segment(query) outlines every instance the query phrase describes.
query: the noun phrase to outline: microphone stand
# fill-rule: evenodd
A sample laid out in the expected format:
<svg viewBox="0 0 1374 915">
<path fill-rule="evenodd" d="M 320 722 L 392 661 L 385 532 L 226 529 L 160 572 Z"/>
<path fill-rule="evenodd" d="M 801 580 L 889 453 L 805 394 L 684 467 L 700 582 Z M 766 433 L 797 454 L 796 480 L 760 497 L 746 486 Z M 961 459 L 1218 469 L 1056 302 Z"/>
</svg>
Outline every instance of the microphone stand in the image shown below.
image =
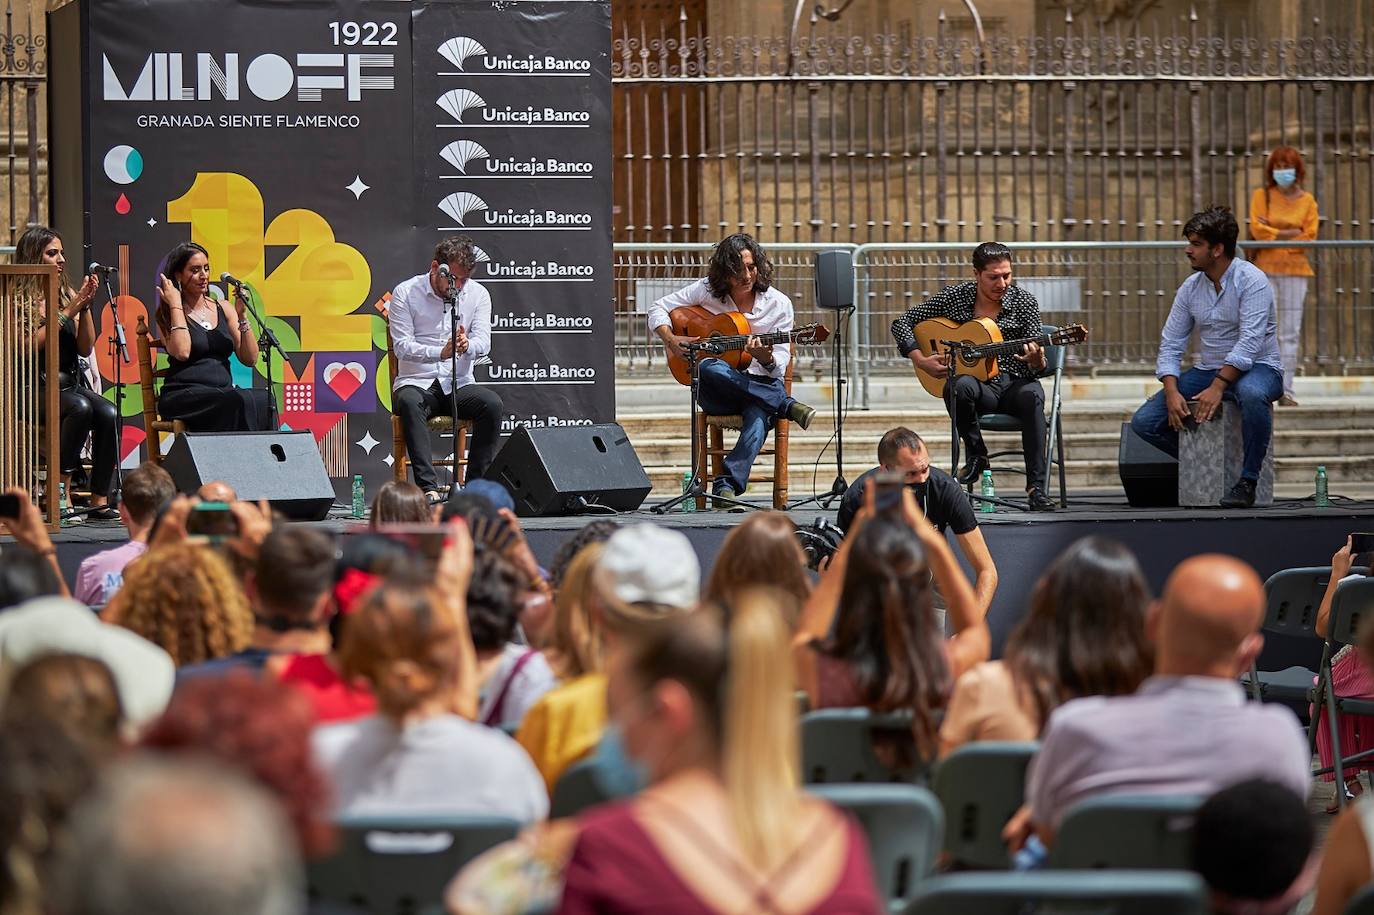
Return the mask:
<svg viewBox="0 0 1374 915">
<path fill-rule="evenodd" d="M 280 357 L 285 361 L 285 354 L 277 337 L 259 313 L 253 304 L 251 297 L 245 294 L 242 283 L 234 283 L 235 294 L 246 306 L 261 328 L 258 344 L 263 353 L 266 363 L 269 398 L 270 420 L 271 431 L 276 431 L 279 424 L 279 418 L 277 405 L 276 388 L 272 370 L 272 350 L 275 349 Z"/>
<path fill-rule="evenodd" d="M 681 344 L 688 365 L 690 380 L 691 446 L 691 474 L 683 493 L 651 507 L 651 511 L 656 514 L 665 514 L 690 499 L 702 498 L 709 501 L 712 505 L 721 504 L 758 511 L 758 506 L 737 499 L 716 494 L 707 487 L 703 479 L 703 468 L 698 465 L 698 425 L 696 419 L 699 408 L 699 354 L 718 355 L 721 351 L 718 345 L 709 341 Z"/>
<path fill-rule="evenodd" d="M 444 298 L 449 311 L 450 325 L 450 414 L 453 420 L 453 440 L 454 454 L 453 477 L 449 492 L 450 498 L 458 490 L 459 462 L 462 456 L 457 455 L 458 391 L 457 378 L 457 368 L 459 356 L 456 347 L 456 340 L 459 316 L 458 300 L 460 291 L 455 289 L 453 275 L 448 275 L 448 288 Z"/>
<path fill-rule="evenodd" d="M 124 422 L 122 406 L 125 394 L 122 379 L 122 365 L 130 361 L 127 346 L 125 332 L 118 314 L 118 309 L 110 281 L 110 270 L 104 273 L 104 285 L 111 308 L 111 322 L 108 353 L 113 357 L 114 366 L 115 402 L 116 409 L 115 430 L 116 463 L 114 470 L 114 480 L 108 501 L 111 506 L 117 508 L 122 499 L 122 452 Z"/>
<path fill-rule="evenodd" d="M 845 315 L 832 338 L 832 369 L 833 373 L 832 394 L 832 404 L 836 445 L 836 476 L 828 492 L 801 499 L 786 506 L 788 510 L 812 503 L 821 505 L 828 510 L 835 499 L 842 499 L 849 488 L 844 472 L 843 425 L 845 416 L 844 407 L 846 400 L 845 388 L 848 382 L 844 365 L 844 348 L 840 342 L 842 335 L 841 328 L 847 327 L 857 309 L 853 305 L 840 310 Z"/>
</svg>

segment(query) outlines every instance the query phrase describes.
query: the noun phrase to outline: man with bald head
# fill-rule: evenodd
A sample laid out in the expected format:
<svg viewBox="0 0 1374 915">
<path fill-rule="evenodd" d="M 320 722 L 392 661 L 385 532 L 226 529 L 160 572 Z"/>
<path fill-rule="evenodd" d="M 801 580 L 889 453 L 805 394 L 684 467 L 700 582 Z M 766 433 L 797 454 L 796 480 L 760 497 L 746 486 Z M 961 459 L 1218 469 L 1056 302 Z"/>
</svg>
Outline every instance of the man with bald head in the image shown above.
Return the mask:
<svg viewBox="0 0 1374 915">
<path fill-rule="evenodd" d="M 231 503 L 237 500 L 236 492 L 230 485 L 223 481 L 216 480 L 204 483 L 197 491 L 196 496 L 203 502 L 214 502 Z"/>
<path fill-rule="evenodd" d="M 1308 744 L 1293 713 L 1283 706 L 1249 703 L 1236 677 L 1249 666 L 1264 644 L 1259 630 L 1266 604 L 1262 582 L 1250 566 L 1230 556 L 1210 554 L 1193 557 L 1180 564 L 1167 581 L 1163 596 L 1152 604 L 1145 624 L 1156 653 L 1154 674 L 1131 696 L 1082 698 L 1068 702 L 1052 713 L 1042 735 L 1042 745 L 1028 772 L 1026 795 L 1032 824 L 1037 835 L 1048 845 L 1066 812 L 1079 801 L 1104 794 L 1178 794 L 1207 796 L 1234 783 L 1256 778 L 1274 780 L 1306 798 L 1311 782 Z"/>
</svg>

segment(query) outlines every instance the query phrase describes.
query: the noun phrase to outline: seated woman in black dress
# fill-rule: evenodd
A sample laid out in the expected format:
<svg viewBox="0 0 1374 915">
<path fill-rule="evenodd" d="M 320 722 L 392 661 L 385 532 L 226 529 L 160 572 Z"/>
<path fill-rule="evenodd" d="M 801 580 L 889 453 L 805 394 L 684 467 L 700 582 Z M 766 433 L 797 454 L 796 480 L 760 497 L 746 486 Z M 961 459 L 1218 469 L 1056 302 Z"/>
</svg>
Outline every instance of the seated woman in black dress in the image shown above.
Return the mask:
<svg viewBox="0 0 1374 915">
<path fill-rule="evenodd" d="M 158 413 L 165 420 L 181 420 L 190 432 L 269 431 L 271 420 L 269 393 L 266 389 L 234 388 L 228 359 L 233 354 L 245 366 L 254 366 L 259 356 L 258 344 L 245 315 L 245 304 L 236 297 L 233 305 L 209 297 L 210 269 L 206 250 L 195 242 L 181 243 L 168 254 L 159 288 L 160 301 L 156 317 L 170 365 L 158 398 Z"/>
<path fill-rule="evenodd" d="M 58 378 L 60 409 L 60 479 L 70 487 L 71 476 L 80 466 L 81 451 L 88 436 L 92 437 L 91 503 L 94 510 L 87 517 L 96 520 L 116 520 L 120 515 L 107 504 L 116 460 L 116 409 L 113 403 L 92 390 L 80 366 L 79 357 L 92 355 L 97 331 L 90 307 L 99 292 L 95 276 L 86 276 L 80 291 L 74 291 L 67 282 L 64 271 L 59 278 L 58 329 Z M 36 225 L 27 228 L 16 244 L 15 262 L 22 264 L 53 264 L 65 269 L 65 256 L 61 235 L 48 227 Z M 46 283 L 36 282 L 30 286 L 37 317 L 31 341 L 39 353 L 40 373 L 47 373 L 44 357 L 48 328 L 41 317 L 46 311 L 44 299 Z M 40 410 L 45 400 L 40 397 Z"/>
</svg>

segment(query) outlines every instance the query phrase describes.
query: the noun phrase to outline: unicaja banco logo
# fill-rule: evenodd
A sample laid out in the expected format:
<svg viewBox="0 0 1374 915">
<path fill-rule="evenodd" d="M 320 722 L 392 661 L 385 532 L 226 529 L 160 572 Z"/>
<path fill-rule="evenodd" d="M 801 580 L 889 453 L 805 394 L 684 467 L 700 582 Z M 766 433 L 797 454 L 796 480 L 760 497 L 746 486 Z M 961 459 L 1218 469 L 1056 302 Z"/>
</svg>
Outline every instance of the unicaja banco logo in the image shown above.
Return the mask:
<svg viewBox="0 0 1374 915">
<path fill-rule="evenodd" d="M 590 121 L 590 112 L 584 110 L 562 109 L 547 106 L 539 107 L 531 105 L 522 107 L 490 105 L 482 96 L 470 89 L 459 88 L 447 91 L 436 100 L 436 104 L 453 118 L 459 124 L 486 124 L 532 126 L 586 126 Z"/>
<path fill-rule="evenodd" d="M 103 100 L 117 102 L 136 101 L 208 101 L 217 96 L 228 102 L 240 101 L 246 96 L 269 103 L 283 99 L 294 90 L 299 101 L 322 101 L 326 92 L 340 92 L 351 102 L 361 101 L 363 91 L 394 90 L 394 55 L 387 53 L 298 53 L 293 60 L 271 52 L 249 58 L 235 51 L 216 55 L 208 53 L 153 52 L 135 67 L 117 66 L 102 52 Z"/>
<path fill-rule="evenodd" d="M 471 140 L 464 139 L 450 143 L 441 150 L 441 156 L 462 174 L 467 175 L 467 166 L 476 159 L 489 157 L 488 151 L 480 144 Z"/>
<path fill-rule="evenodd" d="M 459 73 L 495 72 L 526 75 L 575 74 L 591 74 L 591 63 L 589 59 L 567 58 L 552 55 L 542 55 L 530 54 L 519 56 L 508 54 L 493 54 L 480 42 L 468 36 L 459 36 L 448 39 L 439 46 L 438 51 Z"/>
<path fill-rule="evenodd" d="M 459 227 L 465 226 L 464 220 L 468 215 L 476 211 L 488 209 L 486 202 L 476 195 L 470 192 L 459 192 L 448 195 L 440 202 L 439 207 L 442 211 L 454 219 Z"/>
</svg>

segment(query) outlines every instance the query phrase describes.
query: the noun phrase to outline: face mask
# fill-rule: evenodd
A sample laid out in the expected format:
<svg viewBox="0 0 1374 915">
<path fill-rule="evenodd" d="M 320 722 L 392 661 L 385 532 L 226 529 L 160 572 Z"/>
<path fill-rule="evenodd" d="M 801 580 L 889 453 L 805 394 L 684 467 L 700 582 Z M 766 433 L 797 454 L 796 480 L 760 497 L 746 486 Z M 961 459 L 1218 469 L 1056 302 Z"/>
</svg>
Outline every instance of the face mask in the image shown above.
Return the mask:
<svg viewBox="0 0 1374 915">
<path fill-rule="evenodd" d="M 1272 174 L 1275 183 L 1281 188 L 1286 189 L 1292 186 L 1296 180 L 1296 169 L 1290 168 L 1284 169 L 1275 169 Z"/>
</svg>

